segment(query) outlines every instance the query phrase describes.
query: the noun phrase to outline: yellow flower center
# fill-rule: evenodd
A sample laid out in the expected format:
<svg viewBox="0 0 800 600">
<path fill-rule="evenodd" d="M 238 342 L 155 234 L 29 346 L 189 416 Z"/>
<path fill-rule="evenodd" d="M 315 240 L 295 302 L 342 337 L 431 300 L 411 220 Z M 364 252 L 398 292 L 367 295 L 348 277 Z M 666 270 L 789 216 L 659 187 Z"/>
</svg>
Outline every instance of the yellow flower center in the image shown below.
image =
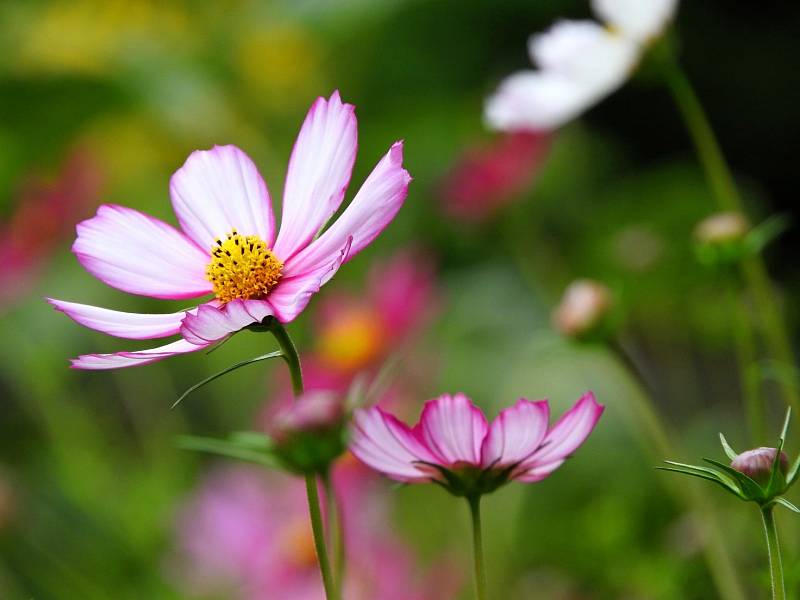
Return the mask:
<svg viewBox="0 0 800 600">
<path fill-rule="evenodd" d="M 283 263 L 275 257 L 262 239 L 253 235 L 245 236 L 238 234 L 234 229 L 225 240 L 218 239 L 211 250 L 212 259 L 206 269 L 206 277 L 212 284 L 214 293 L 221 302 L 228 302 L 235 299 L 256 299 L 265 297 L 278 283 L 282 275 Z"/>
<path fill-rule="evenodd" d="M 330 324 L 318 335 L 317 345 L 323 361 L 329 366 L 341 371 L 352 372 L 363 368 L 380 355 L 385 345 L 385 335 L 379 317 L 370 310 L 365 308 L 353 307 Z"/>
</svg>

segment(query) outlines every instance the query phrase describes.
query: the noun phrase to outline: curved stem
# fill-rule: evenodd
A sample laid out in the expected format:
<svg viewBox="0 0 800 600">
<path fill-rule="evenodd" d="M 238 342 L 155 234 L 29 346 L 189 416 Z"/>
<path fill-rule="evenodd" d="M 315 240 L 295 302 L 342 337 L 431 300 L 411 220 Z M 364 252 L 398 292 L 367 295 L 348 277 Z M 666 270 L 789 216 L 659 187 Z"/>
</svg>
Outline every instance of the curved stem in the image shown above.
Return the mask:
<svg viewBox="0 0 800 600">
<path fill-rule="evenodd" d="M 785 600 L 786 596 L 782 563 L 776 526 L 773 511 L 774 505 L 761 506 L 761 514 L 766 540 L 770 569 L 772 596 L 773 600 Z"/>
<path fill-rule="evenodd" d="M 476 595 L 477 600 L 487 600 L 487 590 L 486 577 L 483 552 L 480 506 L 481 496 L 472 496 L 467 499 L 469 504 L 471 514 L 473 538 L 473 549 Z"/>
<path fill-rule="evenodd" d="M 720 209 L 744 212 L 744 207 L 733 178 L 699 98 L 671 51 L 666 50 L 663 65 L 667 83 L 692 139 L 699 159 Z M 787 365 L 794 365 L 794 357 L 783 316 L 777 304 L 772 286 L 762 258 L 758 255 L 744 258 L 741 266 L 744 277 L 751 292 L 762 323 L 764 335 L 773 358 Z M 796 411 L 800 410 L 800 396 L 794 382 L 782 382 L 782 390 L 787 402 Z"/>
<path fill-rule="evenodd" d="M 326 544 L 316 475 L 306 474 L 305 479 L 307 496 L 315 548 L 321 573 L 327 600 L 338 600 L 337 590 L 333 578 Z M 293 341 L 284 327 L 274 318 L 268 323 L 268 329 L 274 336 L 280 347 L 282 355 L 289 369 L 292 381 L 293 391 L 296 398 L 304 392 L 302 372 L 299 356 Z"/>
</svg>

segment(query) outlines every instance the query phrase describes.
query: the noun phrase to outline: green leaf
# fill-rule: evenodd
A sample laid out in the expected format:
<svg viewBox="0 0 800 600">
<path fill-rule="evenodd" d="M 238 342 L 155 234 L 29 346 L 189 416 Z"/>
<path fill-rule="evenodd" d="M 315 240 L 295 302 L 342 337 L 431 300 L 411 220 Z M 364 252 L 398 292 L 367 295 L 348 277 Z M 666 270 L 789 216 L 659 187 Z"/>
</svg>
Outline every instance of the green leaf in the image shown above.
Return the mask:
<svg viewBox="0 0 800 600">
<path fill-rule="evenodd" d="M 726 491 L 741 499 L 745 499 L 742 495 L 739 490 L 727 484 L 720 479 L 701 472 L 695 472 L 690 470 L 671 467 L 657 466 L 656 469 L 659 470 L 678 473 L 691 476 L 710 481 L 719 485 Z"/>
<path fill-rule="evenodd" d="M 783 506 L 796 513 L 800 513 L 800 508 L 799 508 L 789 501 L 782 497 L 776 497 L 774 502 Z"/>
<path fill-rule="evenodd" d="M 790 420 L 791 416 L 791 405 L 787 409 L 782 430 L 779 438 L 780 444 L 778 451 L 780 452 L 782 449 L 786 439 Z"/>
<path fill-rule="evenodd" d="M 692 474 L 703 474 L 714 478 L 733 491 L 738 494 L 740 494 L 741 490 L 736 481 L 732 480 L 724 474 L 717 471 L 717 470 L 706 467 L 686 464 L 667 460 L 665 463 L 678 469 L 682 469 L 682 472 L 691 471 Z"/>
<path fill-rule="evenodd" d="M 719 433 L 720 442 L 726 455 L 733 461 L 738 455 L 732 448 L 728 443 L 725 437 L 722 433 Z"/>
<path fill-rule="evenodd" d="M 267 435 L 265 433 L 252 431 L 238 431 L 240 432 L 235 432 L 230 435 L 230 441 L 244 447 L 255 449 L 269 450 L 272 446 L 272 439 Z"/>
<path fill-rule="evenodd" d="M 800 457 L 799 455 L 793 464 L 790 469 L 787 475 L 787 486 L 793 484 L 797 476 L 800 471 Z"/>
<path fill-rule="evenodd" d="M 744 495 L 751 499 L 762 499 L 764 495 L 762 487 L 754 480 L 747 475 L 736 470 L 731 467 L 713 459 L 704 458 L 703 460 L 721 469 L 738 483 Z"/>
<path fill-rule="evenodd" d="M 752 229 L 747 235 L 745 239 L 745 243 L 749 252 L 754 255 L 760 253 L 765 247 L 788 229 L 791 225 L 791 219 L 786 215 L 773 215 Z"/>
<path fill-rule="evenodd" d="M 180 436 L 177 440 L 178 447 L 189 450 L 199 451 L 255 463 L 270 468 L 279 468 L 280 464 L 274 456 L 267 450 L 256 450 L 242 445 L 236 442 L 214 438 L 191 436 Z"/>
<path fill-rule="evenodd" d="M 269 353 L 237 363 L 225 369 L 206 378 L 189 388 L 175 401 L 171 407 L 172 410 L 189 395 L 198 389 L 226 374 L 245 366 L 269 359 L 283 357 L 282 351 L 274 351 Z"/>
</svg>

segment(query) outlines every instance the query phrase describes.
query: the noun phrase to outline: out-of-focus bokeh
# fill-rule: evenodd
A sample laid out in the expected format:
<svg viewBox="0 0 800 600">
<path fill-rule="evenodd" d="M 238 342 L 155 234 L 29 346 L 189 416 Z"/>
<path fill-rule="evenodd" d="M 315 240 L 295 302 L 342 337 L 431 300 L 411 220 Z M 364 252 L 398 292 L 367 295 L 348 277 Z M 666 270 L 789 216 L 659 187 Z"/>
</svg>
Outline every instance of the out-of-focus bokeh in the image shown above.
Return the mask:
<svg viewBox="0 0 800 600">
<path fill-rule="evenodd" d="M 408 200 L 396 220 L 360 258 L 346 265 L 292 326 L 312 386 L 345 391 L 358 372 L 376 373 L 390 360 L 385 402 L 412 421 L 424 401 L 444 391 L 465 391 L 491 415 L 520 396 L 550 399 L 559 414 L 589 388 L 608 408 L 598 428 L 569 464 L 538 485 L 509 485 L 485 500 L 487 560 L 493 598 L 624 598 L 709 599 L 717 595 L 702 553 L 702 526 L 668 492 L 667 476 L 651 468 L 661 460 L 719 456 L 715 433 L 723 429 L 739 448 L 748 444 L 730 328 L 734 309 L 721 296 L 719 276 L 695 259 L 691 232 L 715 207 L 684 128 L 657 74 L 645 63 L 631 82 L 576 122 L 550 134 L 491 135 L 482 122 L 483 100 L 506 74 L 528 66 L 526 38 L 561 17 L 587 18 L 587 1 L 252 1 L 10 0 L 0 5 L 0 411 L 0 599 L 317 598 L 320 590 L 296 481 L 177 448 L 176 437 L 263 428 L 289 389 L 283 364 L 252 366 L 211 384 L 171 411 L 174 398 L 202 377 L 273 347 L 270 336 L 243 333 L 209 356 L 199 353 L 135 369 L 101 372 L 70 371 L 67 359 L 82 354 L 148 347 L 86 330 L 45 304 L 45 296 L 139 312 L 165 312 L 186 306 L 125 295 L 91 278 L 69 252 L 76 224 L 105 202 L 129 206 L 174 223 L 169 204 L 168 179 L 193 149 L 235 143 L 254 159 L 277 200 L 296 133 L 313 98 L 337 90 L 358 108 L 359 152 L 349 197 L 394 140 L 406 139 L 406 166 L 414 178 Z M 800 136 L 800 70 L 797 65 L 800 8 L 794 2 L 684 1 L 672 35 L 743 188 L 751 217 L 796 213 L 796 150 Z M 381 599 L 470 597 L 467 511 L 436 486 L 404 487 L 369 479 L 346 457 L 338 475 L 345 496 L 372 508 L 355 514 L 354 549 L 350 595 Z M 613 292 L 627 345 L 688 454 L 657 456 L 630 415 L 643 388 L 604 346 L 569 343 L 552 329 L 551 312 L 569 282 L 582 276 L 605 282 Z M 763 589 L 767 576 L 757 517 L 714 489 L 706 489 L 747 589 Z M 797 229 L 792 228 L 765 252 L 792 327 L 797 325 L 800 272 Z M 790 588 L 800 580 L 800 544 L 786 514 L 785 560 Z M 776 431 L 782 407 L 770 393 L 770 430 Z M 284 570 L 261 568 L 280 560 Z"/>
</svg>

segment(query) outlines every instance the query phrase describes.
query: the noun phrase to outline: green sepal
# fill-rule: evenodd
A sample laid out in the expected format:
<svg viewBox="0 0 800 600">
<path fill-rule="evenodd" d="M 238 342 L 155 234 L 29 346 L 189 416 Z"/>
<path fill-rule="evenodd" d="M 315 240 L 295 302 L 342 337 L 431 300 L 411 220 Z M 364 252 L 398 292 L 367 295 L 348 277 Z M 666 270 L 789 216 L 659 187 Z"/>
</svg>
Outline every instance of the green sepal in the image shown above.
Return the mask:
<svg viewBox="0 0 800 600">
<path fill-rule="evenodd" d="M 800 513 L 800 509 L 795 505 L 789 501 L 782 497 L 778 497 L 773 500 L 774 503 L 779 504 L 783 506 L 796 513 Z"/>
<path fill-rule="evenodd" d="M 266 435 L 253 433 L 246 438 L 238 437 L 242 434 L 234 434 L 229 440 L 197 436 L 180 436 L 177 440 L 178 447 L 189 450 L 204 452 L 254 463 L 270 468 L 280 468 L 281 464 L 273 453 L 271 447 L 271 441 Z M 259 440 L 256 444 L 256 437 L 251 437 L 257 435 L 267 440 Z"/>
<path fill-rule="evenodd" d="M 737 458 L 738 454 L 728 443 L 724 435 L 720 431 L 719 436 L 722 447 L 725 453 L 729 459 L 733 460 Z"/>
<path fill-rule="evenodd" d="M 795 482 L 800 471 L 800 457 L 799 455 L 788 471 L 786 481 L 787 487 L 791 486 Z"/>
<path fill-rule="evenodd" d="M 269 359 L 283 357 L 282 351 L 274 351 L 269 353 L 236 363 L 200 381 L 189 388 L 175 401 L 171 407 L 172 410 L 185 399 L 189 395 L 198 389 L 226 374 L 245 366 Z"/>
<path fill-rule="evenodd" d="M 657 466 L 656 469 L 659 470 L 678 473 L 691 476 L 710 481 L 719 485 L 726 491 L 741 499 L 745 499 L 742 495 L 740 491 L 730 484 L 717 477 L 701 472 L 691 471 L 691 470 L 672 467 Z"/>
<path fill-rule="evenodd" d="M 744 242 L 745 249 L 750 255 L 754 256 L 761 253 L 764 248 L 790 228 L 791 224 L 791 219 L 786 215 L 779 215 L 771 216 L 750 230 L 745 237 Z"/>
<path fill-rule="evenodd" d="M 731 467 L 713 459 L 704 458 L 703 460 L 717 467 L 735 480 L 740 487 L 744 496 L 747 499 L 759 502 L 766 499 L 765 491 L 757 482 L 747 475 L 736 470 Z"/>
<path fill-rule="evenodd" d="M 692 465 L 668 460 L 664 462 L 670 466 L 669 470 L 696 475 L 698 472 L 706 477 L 710 477 L 722 484 L 725 487 L 738 496 L 743 497 L 743 492 L 737 481 L 718 471 L 704 466 Z M 657 467 L 663 470 L 668 468 L 662 467 Z"/>
</svg>

